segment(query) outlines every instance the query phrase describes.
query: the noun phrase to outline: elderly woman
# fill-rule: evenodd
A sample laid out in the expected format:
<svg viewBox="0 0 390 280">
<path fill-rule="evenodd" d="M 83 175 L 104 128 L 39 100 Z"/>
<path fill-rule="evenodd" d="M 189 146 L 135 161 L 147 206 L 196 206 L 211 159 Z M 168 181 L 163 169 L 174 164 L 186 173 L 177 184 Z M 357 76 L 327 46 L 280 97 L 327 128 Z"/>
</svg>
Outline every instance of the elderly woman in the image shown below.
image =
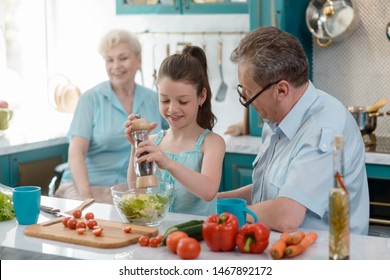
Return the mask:
<svg viewBox="0 0 390 280">
<path fill-rule="evenodd" d="M 61 184 L 55 193 L 55 197 L 61 197 L 82 200 L 89 198 L 94 198 L 96 202 L 107 203 L 112 203 L 112 197 L 110 191 L 112 185 L 120 183 L 126 183 L 127 170 L 131 146 L 124 136 L 123 123 L 127 120 L 129 113 L 138 114 L 152 122 L 157 122 L 158 126 L 154 131 L 159 131 L 163 122 L 158 107 L 158 94 L 134 82 L 136 72 L 141 69 L 141 45 L 135 36 L 123 30 L 114 30 L 107 33 L 102 39 L 99 50 L 105 62 L 106 69 L 109 80 L 101 83 L 86 91 L 80 98 L 68 133 L 69 144 L 69 164 L 62 177 Z"/>
</svg>

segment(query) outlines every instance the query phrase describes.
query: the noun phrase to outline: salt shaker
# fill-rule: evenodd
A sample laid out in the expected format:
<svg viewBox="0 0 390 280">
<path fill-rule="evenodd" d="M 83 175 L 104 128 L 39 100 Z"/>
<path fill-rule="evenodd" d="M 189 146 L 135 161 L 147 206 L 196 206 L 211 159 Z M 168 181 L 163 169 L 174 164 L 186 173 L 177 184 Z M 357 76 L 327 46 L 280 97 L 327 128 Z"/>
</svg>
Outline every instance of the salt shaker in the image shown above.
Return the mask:
<svg viewBox="0 0 390 280">
<path fill-rule="evenodd" d="M 135 159 L 134 169 L 135 167 L 135 172 L 137 176 L 136 183 L 136 188 L 143 188 L 154 187 L 158 186 L 157 179 L 154 174 L 155 170 L 154 165 L 155 167 L 155 162 L 148 162 L 144 161 L 138 164 Z M 139 119 L 134 120 L 132 126 L 132 136 L 135 141 L 135 148 L 138 149 L 138 145 L 143 141 L 148 140 L 149 136 L 150 128 L 150 123 L 146 120 L 141 118 L 137 118 Z M 142 156 L 146 154 L 146 152 L 139 155 Z"/>
</svg>

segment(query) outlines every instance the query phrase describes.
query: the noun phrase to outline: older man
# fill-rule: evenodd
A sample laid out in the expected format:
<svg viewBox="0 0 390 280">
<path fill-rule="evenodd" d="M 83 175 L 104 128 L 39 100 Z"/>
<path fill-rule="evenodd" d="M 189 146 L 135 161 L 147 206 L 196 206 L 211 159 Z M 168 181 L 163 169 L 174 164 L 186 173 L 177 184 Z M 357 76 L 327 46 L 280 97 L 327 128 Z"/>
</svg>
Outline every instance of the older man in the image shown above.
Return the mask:
<svg viewBox="0 0 390 280">
<path fill-rule="evenodd" d="M 344 181 L 350 197 L 350 228 L 352 233 L 368 234 L 369 201 L 367 177 L 365 167 L 365 153 L 364 144 L 355 120 L 345 107 L 334 97 L 316 88 L 309 80 L 309 67 L 308 60 L 300 43 L 297 38 L 274 27 L 263 27 L 248 33 L 233 52 L 230 59 L 238 65 L 238 78 L 240 83 L 237 87 L 240 102 L 244 107 L 252 106 L 265 121 L 262 137 L 262 147 L 253 164 L 254 168 L 252 178 L 254 183 L 229 192 L 218 193 L 218 198 L 233 197 L 240 197 L 247 200 L 250 208 L 257 214 L 259 221 L 278 231 L 295 231 L 298 227 L 312 229 L 328 229 L 328 210 L 329 193 L 334 184 L 333 163 L 333 139 L 336 134 L 344 135 L 345 149 Z"/>
</svg>

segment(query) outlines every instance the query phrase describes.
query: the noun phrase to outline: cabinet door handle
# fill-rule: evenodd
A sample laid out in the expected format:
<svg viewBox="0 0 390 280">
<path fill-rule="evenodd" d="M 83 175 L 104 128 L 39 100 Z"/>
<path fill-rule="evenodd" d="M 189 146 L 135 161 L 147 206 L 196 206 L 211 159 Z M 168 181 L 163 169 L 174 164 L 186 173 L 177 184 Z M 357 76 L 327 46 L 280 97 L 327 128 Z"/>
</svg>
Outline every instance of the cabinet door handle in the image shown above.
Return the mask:
<svg viewBox="0 0 390 280">
<path fill-rule="evenodd" d="M 185 4 L 184 8 L 187 9 L 191 8 L 190 7 L 190 0 L 184 0 L 184 4 Z"/>
</svg>

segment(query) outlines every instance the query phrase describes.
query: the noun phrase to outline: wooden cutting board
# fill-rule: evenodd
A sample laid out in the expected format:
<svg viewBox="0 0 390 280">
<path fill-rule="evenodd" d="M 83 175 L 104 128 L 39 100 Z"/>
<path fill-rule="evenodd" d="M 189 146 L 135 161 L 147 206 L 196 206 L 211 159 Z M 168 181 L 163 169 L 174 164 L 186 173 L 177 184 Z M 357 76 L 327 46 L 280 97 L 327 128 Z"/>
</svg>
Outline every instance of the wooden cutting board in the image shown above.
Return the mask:
<svg viewBox="0 0 390 280">
<path fill-rule="evenodd" d="M 87 229 L 81 236 L 73 229 L 68 228 L 63 225 L 61 221 L 53 224 L 45 225 L 45 223 L 41 224 L 36 224 L 29 226 L 24 229 L 24 235 L 52 240 L 93 247 L 102 248 L 117 248 L 126 246 L 138 242 L 138 240 L 141 235 L 154 236 L 158 235 L 158 228 L 149 227 L 105 220 L 95 219 L 99 226 L 103 228 L 102 234 L 98 237 L 93 234 L 91 229 Z M 124 233 L 123 228 L 128 226 L 132 227 L 132 233 Z"/>
</svg>

